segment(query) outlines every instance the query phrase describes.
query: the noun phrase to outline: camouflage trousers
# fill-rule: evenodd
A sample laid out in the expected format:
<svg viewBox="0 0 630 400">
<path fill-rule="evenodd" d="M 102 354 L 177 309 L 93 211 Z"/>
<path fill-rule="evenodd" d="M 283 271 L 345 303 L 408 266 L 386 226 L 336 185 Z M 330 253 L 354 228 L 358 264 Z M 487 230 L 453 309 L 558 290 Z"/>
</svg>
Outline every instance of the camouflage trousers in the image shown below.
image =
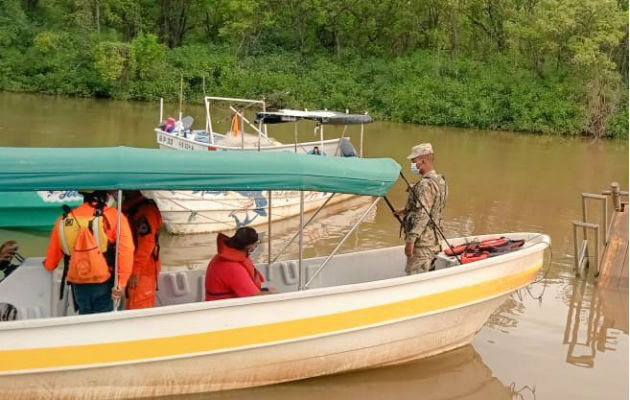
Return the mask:
<svg viewBox="0 0 630 400">
<path fill-rule="evenodd" d="M 430 241 L 417 239 L 415 243 L 413 252 L 411 257 L 407 257 L 407 261 L 405 271 L 408 275 L 428 272 L 432 267 L 433 261 L 441 250 L 440 245 L 435 243 L 438 241 L 430 240 Z"/>
</svg>

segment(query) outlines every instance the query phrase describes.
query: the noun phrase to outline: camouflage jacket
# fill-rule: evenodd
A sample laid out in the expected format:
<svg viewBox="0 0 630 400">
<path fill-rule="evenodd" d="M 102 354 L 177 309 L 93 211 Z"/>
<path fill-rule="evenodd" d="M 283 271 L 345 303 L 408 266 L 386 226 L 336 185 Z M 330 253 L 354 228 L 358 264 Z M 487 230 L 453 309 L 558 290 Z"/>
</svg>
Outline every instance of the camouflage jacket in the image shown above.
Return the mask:
<svg viewBox="0 0 630 400">
<path fill-rule="evenodd" d="M 448 194 L 448 188 L 445 178 L 432 170 L 424 175 L 410 190 L 408 200 L 404 212 L 404 224 L 405 240 L 416 240 L 425 236 L 429 235 L 433 238 L 437 238 L 437 232 L 425 209 L 430 213 L 431 217 L 440 228 L 442 228 L 441 222 L 442 214 Z M 424 208 L 421 206 L 420 200 Z"/>
</svg>

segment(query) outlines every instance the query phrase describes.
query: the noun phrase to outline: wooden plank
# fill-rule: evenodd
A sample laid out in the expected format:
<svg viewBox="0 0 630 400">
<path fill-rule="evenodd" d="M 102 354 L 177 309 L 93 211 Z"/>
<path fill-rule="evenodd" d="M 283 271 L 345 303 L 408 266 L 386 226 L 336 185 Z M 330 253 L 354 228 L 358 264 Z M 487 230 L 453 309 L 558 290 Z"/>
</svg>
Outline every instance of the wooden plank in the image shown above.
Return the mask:
<svg viewBox="0 0 630 400">
<path fill-rule="evenodd" d="M 600 277 L 598 282 L 598 286 L 603 287 L 616 288 L 628 290 L 628 229 L 629 225 L 628 220 L 628 207 L 624 207 L 624 212 L 614 212 L 610 232 L 609 242 L 603 252 L 602 259 L 600 266 Z"/>
</svg>

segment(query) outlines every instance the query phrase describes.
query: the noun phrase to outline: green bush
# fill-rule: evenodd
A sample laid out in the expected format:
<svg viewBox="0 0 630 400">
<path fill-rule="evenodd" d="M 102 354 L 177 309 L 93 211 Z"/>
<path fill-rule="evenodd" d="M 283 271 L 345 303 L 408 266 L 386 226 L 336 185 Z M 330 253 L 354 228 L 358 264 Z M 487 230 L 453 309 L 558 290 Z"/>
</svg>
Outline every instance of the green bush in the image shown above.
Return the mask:
<svg viewBox="0 0 630 400">
<path fill-rule="evenodd" d="M 41 32 L 34 36 L 33 44 L 23 52 L 9 49 L 10 56 L 0 58 L 0 89 L 150 101 L 163 97 L 173 100 L 178 98 L 180 75 L 184 76 L 187 102 L 201 102 L 204 88 L 208 94 L 258 98 L 265 96 L 271 104 L 282 107 L 368 111 L 377 118 L 420 124 L 508 130 L 568 135 L 585 134 L 587 124 L 583 102 L 583 87 L 560 74 L 541 78 L 527 70 L 514 67 L 506 60 L 498 56 L 486 63 L 464 58 L 449 59 L 429 51 L 419 51 L 396 58 L 348 56 L 341 61 L 327 53 L 317 53 L 305 58 L 293 51 L 262 52 L 245 57 L 239 56 L 230 47 L 195 44 L 169 49 L 162 46 L 154 35 L 141 35 L 130 43 L 89 39 L 80 41 L 70 36 Z M 628 138 L 628 97 L 625 93 L 608 125 L 608 136 Z"/>
</svg>

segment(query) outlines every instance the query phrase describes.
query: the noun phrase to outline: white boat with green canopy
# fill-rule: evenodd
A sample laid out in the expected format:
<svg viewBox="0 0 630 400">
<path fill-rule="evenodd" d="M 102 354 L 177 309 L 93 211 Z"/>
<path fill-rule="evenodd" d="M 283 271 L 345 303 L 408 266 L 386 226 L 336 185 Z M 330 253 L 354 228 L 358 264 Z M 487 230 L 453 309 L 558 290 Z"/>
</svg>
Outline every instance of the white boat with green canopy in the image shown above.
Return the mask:
<svg viewBox="0 0 630 400">
<path fill-rule="evenodd" d="M 41 259 L 28 259 L 0 284 L 0 302 L 13 304 L 17 310 L 17 320 L 0 322 L 0 398 L 19 399 L 41 397 L 77 399 L 96 398 L 133 398 L 205 392 L 271 384 L 370 367 L 389 365 L 437 354 L 469 343 L 493 311 L 512 292 L 530 283 L 541 269 L 549 236 L 533 233 L 506 234 L 526 243 L 516 251 L 461 266 L 442 254 L 439 270 L 406 277 L 404 270 L 405 260 L 401 246 L 336 255 L 339 245 L 328 257 L 302 258 L 302 230 L 309 223 L 302 220 L 297 235 L 301 255 L 295 260 L 273 261 L 258 266 L 278 294 L 204 302 L 204 270 L 161 272 L 156 308 L 64 317 L 64 302 L 58 302 L 58 283 L 41 265 Z M 178 152 L 124 148 L 94 149 L 4 149 L 0 165 L 0 191 L 96 189 L 277 190 L 321 191 L 372 196 L 371 209 L 389 190 L 399 175 L 400 166 L 392 159 L 327 159 L 297 154 Z M 455 246 L 473 238 L 448 239 Z M 361 217 L 345 236 L 342 242 L 358 227 Z"/>
</svg>

